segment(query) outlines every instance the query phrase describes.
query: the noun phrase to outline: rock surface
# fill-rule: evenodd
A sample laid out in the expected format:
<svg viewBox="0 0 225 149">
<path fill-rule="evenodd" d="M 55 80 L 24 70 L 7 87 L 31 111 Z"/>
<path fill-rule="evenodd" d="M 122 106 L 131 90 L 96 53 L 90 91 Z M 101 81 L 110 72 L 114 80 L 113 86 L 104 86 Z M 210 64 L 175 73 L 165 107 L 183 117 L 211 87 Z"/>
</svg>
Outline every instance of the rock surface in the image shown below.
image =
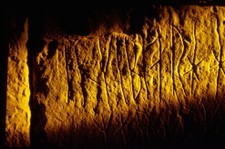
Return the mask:
<svg viewBox="0 0 225 149">
<path fill-rule="evenodd" d="M 21 30 L 20 34 L 13 34 L 15 35 L 11 41 L 9 45 L 8 67 L 7 78 L 7 91 L 6 114 L 6 147 L 24 147 L 30 145 L 30 122 L 31 114 L 29 104 L 30 97 L 29 76 L 28 63 L 27 65 L 28 57 L 28 51 L 26 46 L 28 38 L 28 20 L 26 20 L 24 24 L 15 24 L 15 28 Z"/>
<path fill-rule="evenodd" d="M 145 21 L 140 33 L 125 34 L 118 24 L 114 24 L 113 29 L 105 28 L 96 29 L 94 33 L 86 36 L 73 35 L 69 36 L 60 36 L 44 35 L 41 47 L 33 56 L 32 67 L 29 67 L 32 77 L 32 93 L 30 101 L 32 118 L 34 119 L 31 131 L 35 145 L 49 145 L 62 148 L 74 147 L 85 148 L 129 148 L 133 147 L 138 148 L 152 147 L 156 148 L 169 147 L 192 147 L 198 143 L 202 146 L 218 145 L 225 140 L 225 93 L 225 8 L 221 6 L 193 6 L 174 7 L 166 6 L 159 7 L 159 15 L 154 18 L 145 17 Z M 10 50 L 14 52 L 9 55 L 8 83 L 7 130 L 8 135 L 7 141 L 13 144 L 13 138 L 19 138 L 29 145 L 29 96 L 28 71 L 25 41 L 23 44 Z M 17 64 L 11 59 L 15 57 L 19 59 Z M 25 32 L 21 39 L 28 40 Z M 22 135 L 18 130 L 26 133 Z M 24 53 L 21 58 L 20 53 Z"/>
<path fill-rule="evenodd" d="M 83 147 L 98 146 L 106 148 L 112 146 L 130 147 L 137 145 L 141 147 L 150 146 L 161 139 L 170 140 L 173 144 L 173 139 L 177 140 L 182 139 L 192 139 L 189 133 L 195 137 L 195 133 L 203 136 L 211 130 L 210 122 L 219 117 L 219 111 L 224 111 L 224 94 L 225 88 L 224 67 L 225 51 L 224 53 L 225 33 L 224 27 L 225 11 L 224 7 L 203 7 L 194 6 L 190 7 L 182 7 L 177 9 L 170 7 L 161 7 L 159 19 L 150 20 L 146 18 L 143 28 L 143 34 L 134 34 L 128 35 L 121 32 L 112 32 L 99 36 L 95 34 L 83 37 L 75 36 L 64 38 L 46 38 L 44 47 L 36 57 L 34 74 L 38 74 L 35 79 L 35 86 L 40 86 L 40 89 L 35 90 L 35 100 L 42 104 L 45 111 L 44 115 L 47 120 L 44 124 L 43 130 L 47 133 L 47 140 L 62 147 L 69 145 Z M 221 129 L 222 125 L 218 125 L 216 129 Z"/>
</svg>

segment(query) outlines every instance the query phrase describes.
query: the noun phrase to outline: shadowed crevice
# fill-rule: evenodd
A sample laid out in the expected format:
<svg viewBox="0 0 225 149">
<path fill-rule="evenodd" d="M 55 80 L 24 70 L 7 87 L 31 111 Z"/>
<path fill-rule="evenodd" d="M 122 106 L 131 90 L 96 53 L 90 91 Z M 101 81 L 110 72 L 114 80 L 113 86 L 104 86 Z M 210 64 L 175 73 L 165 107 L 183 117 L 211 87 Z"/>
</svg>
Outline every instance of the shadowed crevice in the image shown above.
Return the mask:
<svg viewBox="0 0 225 149">
<path fill-rule="evenodd" d="M 37 69 L 35 63 L 35 59 L 36 54 L 42 50 L 44 43 L 42 39 L 43 31 L 43 22 L 42 17 L 44 16 L 38 16 L 40 17 L 34 19 L 33 17 L 29 18 L 29 36 L 27 45 L 28 51 L 28 59 L 29 75 L 30 93 L 31 91 L 29 104 L 31 111 L 31 118 L 30 135 L 30 139 L 31 145 L 30 143 L 30 148 L 39 148 L 43 146 L 43 144 L 46 144 L 47 139 L 47 135 L 44 129 L 47 121 L 47 118 L 45 114 L 46 108 L 44 104 L 38 102 L 38 98 L 41 98 L 39 97 L 35 97 L 34 95 L 35 91 L 43 91 L 44 93 L 47 91 L 45 86 L 43 86 L 43 83 L 36 82 L 36 77 L 40 77 L 40 76 L 36 69 Z M 54 52 L 55 45 L 54 42 L 50 49 Z"/>
</svg>

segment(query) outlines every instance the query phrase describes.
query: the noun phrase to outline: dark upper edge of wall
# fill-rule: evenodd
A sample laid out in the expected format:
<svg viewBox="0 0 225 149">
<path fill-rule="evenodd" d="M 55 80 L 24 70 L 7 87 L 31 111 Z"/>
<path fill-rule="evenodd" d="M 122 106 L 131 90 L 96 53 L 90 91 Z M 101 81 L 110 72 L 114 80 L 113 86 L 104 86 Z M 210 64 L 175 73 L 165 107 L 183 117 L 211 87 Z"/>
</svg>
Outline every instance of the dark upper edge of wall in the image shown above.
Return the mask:
<svg viewBox="0 0 225 149">
<path fill-rule="evenodd" d="M 156 11 L 159 6 L 164 5 L 170 5 L 176 7 L 176 6 L 185 5 L 225 5 L 224 0 L 122 0 L 118 1 L 114 0 L 32 0 L 28 1 L 24 0 L 19 1 L 17 0 L 2 0 L 3 10 L 1 11 L 2 15 L 8 16 L 9 18 L 13 18 L 16 16 L 22 17 L 26 16 L 33 20 L 35 25 L 42 27 L 46 25 L 46 19 L 48 22 L 51 18 L 52 23 L 57 25 L 65 32 L 71 34 L 86 35 L 90 32 L 89 29 L 88 19 L 93 16 L 93 14 L 100 16 L 109 15 L 106 13 L 110 13 L 110 10 L 116 11 L 124 17 L 124 14 L 131 9 L 135 10 L 135 17 L 140 20 L 142 20 L 137 17 L 143 17 L 146 12 L 151 15 L 156 16 L 158 12 Z"/>
<path fill-rule="evenodd" d="M 22 0 L 21 1 L 15 0 L 3 0 L 2 4 L 6 5 L 5 9 L 13 11 L 13 10 L 17 10 L 20 13 L 24 13 L 29 15 L 33 15 L 49 13 L 57 9 L 59 13 L 65 14 L 69 14 L 67 13 L 73 10 L 74 11 L 81 11 L 79 12 L 88 11 L 92 11 L 98 9 L 104 10 L 111 9 L 126 9 L 131 7 L 138 8 L 147 8 L 152 5 L 175 5 L 173 6 L 182 5 L 225 5 L 225 1 L 223 0 L 34 0 L 30 1 Z"/>
</svg>

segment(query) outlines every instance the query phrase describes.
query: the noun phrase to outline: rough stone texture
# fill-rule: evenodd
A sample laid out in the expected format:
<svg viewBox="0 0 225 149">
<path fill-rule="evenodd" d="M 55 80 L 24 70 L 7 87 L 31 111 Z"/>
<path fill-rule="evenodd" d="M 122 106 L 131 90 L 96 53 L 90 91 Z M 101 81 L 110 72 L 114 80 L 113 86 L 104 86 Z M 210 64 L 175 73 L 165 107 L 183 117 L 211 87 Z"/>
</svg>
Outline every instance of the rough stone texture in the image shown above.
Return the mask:
<svg viewBox="0 0 225 149">
<path fill-rule="evenodd" d="M 51 34 L 42 34 L 42 42 L 36 41 L 38 35 L 28 35 L 28 22 L 25 23 L 23 33 L 10 42 L 8 62 L 6 129 L 6 147 L 28 147 L 31 140 L 32 147 L 87 148 L 176 148 L 194 147 L 198 144 L 202 147 L 219 147 L 225 143 L 225 62 L 225 6 L 196 6 L 186 5 L 177 7 L 159 6 L 158 16 L 150 17 L 146 16 L 144 24 L 140 27 L 141 32 L 129 33 L 129 20 L 124 22 L 108 19 L 112 24 L 104 24 L 104 19 L 99 26 L 91 24 L 94 28 L 90 34 L 86 36 L 72 35 L 58 36 L 50 26 L 48 30 Z M 33 49 L 27 48 L 27 39 L 34 43 Z M 29 50 L 29 61 L 27 56 Z"/>
<path fill-rule="evenodd" d="M 41 131 L 46 135 L 40 137 L 45 137 L 44 143 L 50 143 L 62 147 L 80 147 L 84 148 L 95 147 L 108 148 L 118 146 L 122 148 L 127 147 L 158 147 L 199 143 L 204 146 L 204 141 L 210 140 L 214 143 L 220 141 L 224 141 L 225 84 L 225 54 L 224 50 L 225 36 L 225 7 L 212 6 L 184 6 L 176 7 L 160 7 L 160 14 L 158 18 L 146 18 L 141 34 L 127 34 L 117 31 L 104 33 L 85 36 L 53 37 L 45 37 L 43 49 L 36 56 L 34 62 L 34 101 L 41 105 L 38 111 L 41 117 L 37 116 L 36 135 Z"/>
<path fill-rule="evenodd" d="M 20 29 L 14 32 L 14 36 L 9 44 L 8 66 L 7 79 L 7 92 L 6 113 L 6 147 L 28 147 L 30 144 L 30 120 L 31 114 L 29 104 L 30 93 L 29 82 L 29 76 L 28 78 L 29 73 L 27 61 L 28 51 L 26 46 L 28 38 L 28 20 L 26 20 L 25 23 L 23 21 L 22 25 L 18 23 L 17 25 L 15 22 L 13 29 Z"/>
</svg>

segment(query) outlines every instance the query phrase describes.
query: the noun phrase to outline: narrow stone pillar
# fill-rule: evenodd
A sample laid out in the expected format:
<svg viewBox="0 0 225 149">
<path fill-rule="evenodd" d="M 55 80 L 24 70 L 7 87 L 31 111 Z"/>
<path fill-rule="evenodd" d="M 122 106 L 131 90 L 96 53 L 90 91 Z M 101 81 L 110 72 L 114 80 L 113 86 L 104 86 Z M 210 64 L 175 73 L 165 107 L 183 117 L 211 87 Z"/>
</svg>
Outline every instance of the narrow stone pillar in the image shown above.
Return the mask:
<svg viewBox="0 0 225 149">
<path fill-rule="evenodd" d="M 27 61 L 28 51 L 26 46 L 28 39 L 28 21 L 26 18 L 25 22 L 15 22 L 13 27 L 22 30 L 15 30 L 17 31 L 11 39 L 9 45 L 8 65 L 7 76 L 7 91 L 6 114 L 6 147 L 29 147 L 30 143 L 30 119 L 31 115 L 29 105 L 30 90 L 29 87 L 29 74 Z"/>
</svg>

